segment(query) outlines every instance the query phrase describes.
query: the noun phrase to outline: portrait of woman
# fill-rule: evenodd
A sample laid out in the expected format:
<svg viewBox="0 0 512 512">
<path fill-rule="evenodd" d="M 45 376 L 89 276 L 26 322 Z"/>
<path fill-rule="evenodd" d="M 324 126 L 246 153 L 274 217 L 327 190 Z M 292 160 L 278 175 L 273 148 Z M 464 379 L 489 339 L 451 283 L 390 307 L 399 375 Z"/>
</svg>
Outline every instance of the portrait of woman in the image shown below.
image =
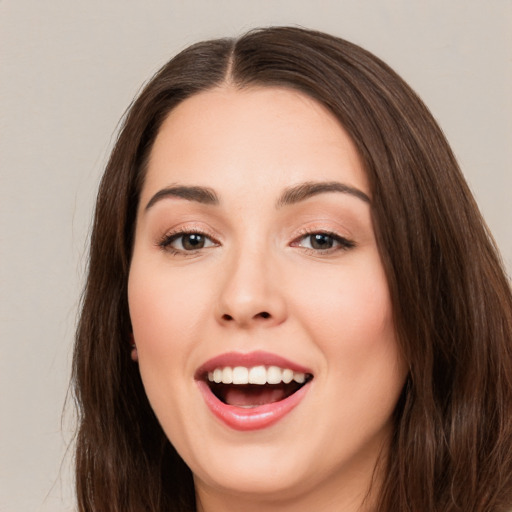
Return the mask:
<svg viewBox="0 0 512 512">
<path fill-rule="evenodd" d="M 238 38 L 214 39 L 188 46 L 155 73 L 127 112 L 99 188 L 92 231 L 88 272 L 74 351 L 73 385 L 80 420 L 76 444 L 76 486 L 79 511 L 193 511 L 496 512 L 512 511 L 512 295 L 498 252 L 445 137 L 422 101 L 390 67 L 358 45 L 324 33 L 300 28 L 278 27 L 252 30 Z"/>
</svg>

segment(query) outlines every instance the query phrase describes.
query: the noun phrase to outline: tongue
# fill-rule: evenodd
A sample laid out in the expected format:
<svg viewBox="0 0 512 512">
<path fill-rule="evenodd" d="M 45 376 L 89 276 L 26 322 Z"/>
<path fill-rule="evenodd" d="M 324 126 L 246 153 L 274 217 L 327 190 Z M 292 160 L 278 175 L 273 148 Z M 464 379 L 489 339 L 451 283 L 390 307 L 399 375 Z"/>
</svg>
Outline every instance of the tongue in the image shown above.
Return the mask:
<svg viewBox="0 0 512 512">
<path fill-rule="evenodd" d="M 232 406 L 245 407 L 257 406 L 275 402 L 282 400 L 288 396 L 283 387 L 278 385 L 274 386 L 266 385 L 262 386 L 258 385 L 253 386 L 249 385 L 245 386 L 226 386 L 225 392 L 223 398 L 225 403 Z"/>
</svg>

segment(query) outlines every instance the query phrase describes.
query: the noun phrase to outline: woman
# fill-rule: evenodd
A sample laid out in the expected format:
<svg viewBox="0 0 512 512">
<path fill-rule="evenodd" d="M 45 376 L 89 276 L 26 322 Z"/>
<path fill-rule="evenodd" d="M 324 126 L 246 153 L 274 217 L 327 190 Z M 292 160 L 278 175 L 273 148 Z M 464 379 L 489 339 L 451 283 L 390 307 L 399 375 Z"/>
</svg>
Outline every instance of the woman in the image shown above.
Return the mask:
<svg viewBox="0 0 512 512">
<path fill-rule="evenodd" d="M 74 379 L 80 418 L 76 456 L 77 491 L 80 510 L 159 511 L 273 510 L 416 511 L 507 511 L 512 505 L 512 297 L 497 252 L 445 139 L 426 108 L 405 83 L 380 60 L 355 45 L 321 33 L 294 28 L 273 28 L 251 32 L 237 40 L 210 41 L 187 48 L 159 71 L 130 108 L 100 187 L 91 242 L 89 271 L 75 349 Z"/>
</svg>

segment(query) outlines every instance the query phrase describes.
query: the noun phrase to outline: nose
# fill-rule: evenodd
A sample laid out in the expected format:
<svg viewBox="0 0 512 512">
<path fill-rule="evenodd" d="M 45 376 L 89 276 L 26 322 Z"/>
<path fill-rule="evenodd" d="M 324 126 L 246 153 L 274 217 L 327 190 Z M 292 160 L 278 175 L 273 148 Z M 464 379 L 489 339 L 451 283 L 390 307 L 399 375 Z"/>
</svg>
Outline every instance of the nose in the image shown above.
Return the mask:
<svg viewBox="0 0 512 512">
<path fill-rule="evenodd" d="M 217 317 L 220 324 L 249 328 L 258 326 L 267 327 L 279 325 L 286 319 L 287 312 L 285 296 L 286 292 L 278 277 L 279 271 L 271 258 L 267 255 L 255 251 L 251 254 L 234 254 L 221 279 L 220 294 L 217 309 Z"/>
</svg>

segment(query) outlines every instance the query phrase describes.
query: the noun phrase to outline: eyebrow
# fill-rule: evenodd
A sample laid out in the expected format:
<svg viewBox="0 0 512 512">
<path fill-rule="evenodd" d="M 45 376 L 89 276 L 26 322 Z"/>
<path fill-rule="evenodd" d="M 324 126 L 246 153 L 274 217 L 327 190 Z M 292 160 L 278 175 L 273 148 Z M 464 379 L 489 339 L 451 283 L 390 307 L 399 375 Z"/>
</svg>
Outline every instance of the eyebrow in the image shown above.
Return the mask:
<svg viewBox="0 0 512 512">
<path fill-rule="evenodd" d="M 333 192 L 344 193 L 354 196 L 369 204 L 371 203 L 370 198 L 362 191 L 354 187 L 338 182 L 306 182 L 288 188 L 284 191 L 276 203 L 277 208 L 298 203 L 316 195 Z M 174 197 L 209 205 L 217 205 L 221 202 L 213 189 L 207 187 L 197 186 L 180 186 L 170 186 L 160 190 L 152 196 L 145 208 L 146 211 L 159 201 L 166 198 Z"/>
<path fill-rule="evenodd" d="M 214 205 L 219 205 L 219 199 L 215 192 L 210 188 L 198 186 L 183 186 L 171 186 L 160 190 L 151 197 L 145 208 L 145 212 L 161 199 L 172 197 L 185 199 L 185 200 L 198 202 L 203 204 Z"/>
<path fill-rule="evenodd" d="M 360 199 L 366 203 L 371 204 L 369 196 L 359 189 L 339 182 L 306 182 L 286 189 L 276 203 L 276 207 L 281 207 L 294 204 L 305 200 L 311 197 L 319 194 L 332 192 L 345 193 L 351 195 Z"/>
</svg>

